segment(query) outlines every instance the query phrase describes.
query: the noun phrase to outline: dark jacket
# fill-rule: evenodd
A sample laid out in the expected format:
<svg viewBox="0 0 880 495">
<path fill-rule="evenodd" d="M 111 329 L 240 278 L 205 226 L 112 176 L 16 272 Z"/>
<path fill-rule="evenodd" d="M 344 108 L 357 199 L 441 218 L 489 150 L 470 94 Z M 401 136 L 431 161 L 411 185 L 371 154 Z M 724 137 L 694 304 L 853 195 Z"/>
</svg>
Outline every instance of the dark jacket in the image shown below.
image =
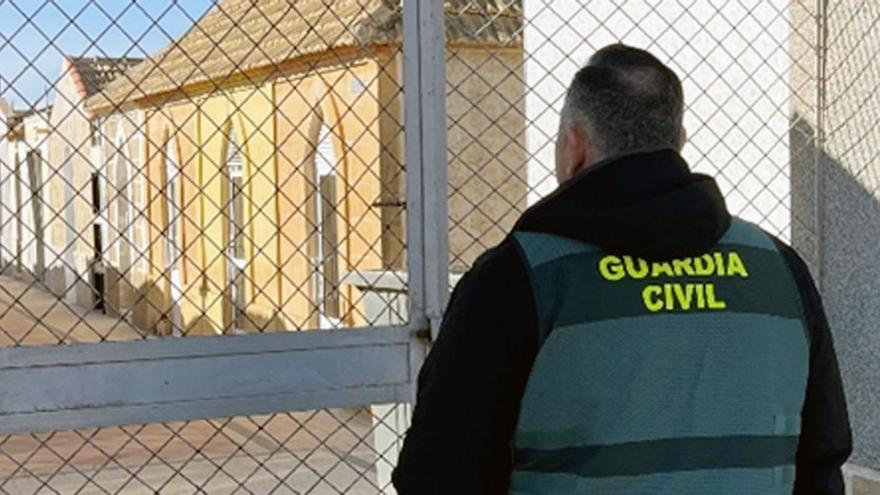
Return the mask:
<svg viewBox="0 0 880 495">
<path fill-rule="evenodd" d="M 438 337 L 419 375 L 417 403 L 393 479 L 399 494 L 506 494 L 513 460 L 512 439 L 525 386 L 538 349 L 538 318 L 526 267 L 515 242 L 509 238 L 480 257 L 454 290 Z M 587 169 L 525 212 L 513 230 L 545 232 L 574 238 L 611 251 L 655 260 L 696 255 L 711 249 L 730 226 L 730 214 L 713 178 L 691 173 L 681 156 L 670 149 L 616 157 Z M 852 441 L 845 400 L 832 340 L 820 298 L 805 263 L 790 247 L 775 239 L 798 284 L 811 339 L 809 376 L 796 461 L 795 494 L 844 494 L 840 465 L 850 456 Z"/>
</svg>

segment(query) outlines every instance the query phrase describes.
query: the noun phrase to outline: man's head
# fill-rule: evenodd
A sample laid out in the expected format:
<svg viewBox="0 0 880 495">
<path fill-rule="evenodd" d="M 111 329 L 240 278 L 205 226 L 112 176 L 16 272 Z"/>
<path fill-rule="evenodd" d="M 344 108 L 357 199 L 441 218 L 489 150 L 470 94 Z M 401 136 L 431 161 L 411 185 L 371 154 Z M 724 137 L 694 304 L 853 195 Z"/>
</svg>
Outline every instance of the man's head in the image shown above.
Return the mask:
<svg viewBox="0 0 880 495">
<path fill-rule="evenodd" d="M 666 147 L 680 150 L 685 141 L 685 132 L 682 125 L 683 109 L 683 93 L 681 83 L 676 74 L 648 52 L 621 44 L 614 44 L 599 50 L 575 76 L 567 92 L 561 116 L 556 146 L 556 172 L 559 182 L 563 183 L 580 171 L 599 161 L 619 154 Z"/>
</svg>

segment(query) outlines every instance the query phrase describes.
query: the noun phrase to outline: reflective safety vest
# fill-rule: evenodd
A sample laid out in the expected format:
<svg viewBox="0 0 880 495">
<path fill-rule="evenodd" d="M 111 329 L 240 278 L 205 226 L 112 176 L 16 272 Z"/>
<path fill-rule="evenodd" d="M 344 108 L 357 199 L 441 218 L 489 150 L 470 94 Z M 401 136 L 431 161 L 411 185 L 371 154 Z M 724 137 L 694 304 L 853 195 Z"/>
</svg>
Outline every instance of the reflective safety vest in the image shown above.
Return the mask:
<svg viewBox="0 0 880 495">
<path fill-rule="evenodd" d="M 539 318 L 539 351 L 525 390 L 514 439 L 515 463 L 511 481 L 511 494 L 634 494 L 789 495 L 793 489 L 795 457 L 809 366 L 809 343 L 798 289 L 786 262 L 769 236 L 753 225 L 735 218 L 728 232 L 711 251 L 700 256 L 657 262 L 609 253 L 579 241 L 543 233 L 523 232 L 514 233 L 529 268 Z"/>
</svg>

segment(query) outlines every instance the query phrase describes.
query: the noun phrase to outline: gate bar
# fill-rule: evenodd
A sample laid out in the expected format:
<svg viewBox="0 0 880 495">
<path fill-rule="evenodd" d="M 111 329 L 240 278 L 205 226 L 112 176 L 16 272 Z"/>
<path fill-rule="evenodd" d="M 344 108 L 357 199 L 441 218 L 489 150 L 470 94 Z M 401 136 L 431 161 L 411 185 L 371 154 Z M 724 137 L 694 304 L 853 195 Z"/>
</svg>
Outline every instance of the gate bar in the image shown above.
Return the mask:
<svg viewBox="0 0 880 495">
<path fill-rule="evenodd" d="M 411 318 L 425 318 L 432 338 L 436 338 L 449 291 L 447 151 L 446 119 L 445 4 L 434 0 L 403 1 L 404 76 L 406 143 L 408 227 L 410 270 Z"/>
</svg>

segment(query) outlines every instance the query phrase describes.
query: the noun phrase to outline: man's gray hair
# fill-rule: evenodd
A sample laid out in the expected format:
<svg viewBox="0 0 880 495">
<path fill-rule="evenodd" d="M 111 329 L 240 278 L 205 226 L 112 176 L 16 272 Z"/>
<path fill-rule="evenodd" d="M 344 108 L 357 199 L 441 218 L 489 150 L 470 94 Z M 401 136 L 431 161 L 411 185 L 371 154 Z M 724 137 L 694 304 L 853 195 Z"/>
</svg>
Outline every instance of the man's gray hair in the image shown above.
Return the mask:
<svg viewBox="0 0 880 495">
<path fill-rule="evenodd" d="M 646 149 L 669 147 L 677 149 L 681 146 L 682 121 L 684 104 L 681 82 L 675 73 L 647 51 L 620 44 L 614 44 L 601 49 L 592 56 L 587 65 L 576 74 L 568 90 L 562 114 L 563 122 L 575 122 L 590 133 L 600 154 L 604 157 Z"/>
</svg>

